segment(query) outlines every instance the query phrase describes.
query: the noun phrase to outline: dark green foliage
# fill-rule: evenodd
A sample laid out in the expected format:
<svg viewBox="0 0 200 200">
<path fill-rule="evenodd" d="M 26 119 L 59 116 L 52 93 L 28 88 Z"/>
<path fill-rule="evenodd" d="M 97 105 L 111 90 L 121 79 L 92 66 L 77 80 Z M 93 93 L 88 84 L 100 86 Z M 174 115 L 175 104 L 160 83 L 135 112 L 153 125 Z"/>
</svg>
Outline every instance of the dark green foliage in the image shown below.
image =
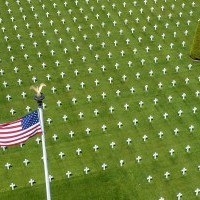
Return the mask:
<svg viewBox="0 0 200 200">
<path fill-rule="evenodd" d="M 190 55 L 194 60 L 200 60 L 200 23 L 199 21 L 196 29 L 196 33 L 195 34 L 193 43 Z"/>
</svg>

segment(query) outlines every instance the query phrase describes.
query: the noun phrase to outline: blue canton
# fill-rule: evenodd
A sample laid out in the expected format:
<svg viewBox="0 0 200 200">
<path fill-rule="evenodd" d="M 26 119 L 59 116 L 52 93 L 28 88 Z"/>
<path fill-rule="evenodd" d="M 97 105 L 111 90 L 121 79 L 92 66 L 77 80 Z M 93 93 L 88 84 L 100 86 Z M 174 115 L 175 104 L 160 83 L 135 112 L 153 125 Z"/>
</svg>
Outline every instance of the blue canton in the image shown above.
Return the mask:
<svg viewBox="0 0 200 200">
<path fill-rule="evenodd" d="M 22 128 L 23 130 L 28 128 L 34 125 L 39 122 L 38 111 L 36 110 L 31 113 L 27 115 L 22 118 Z"/>
</svg>

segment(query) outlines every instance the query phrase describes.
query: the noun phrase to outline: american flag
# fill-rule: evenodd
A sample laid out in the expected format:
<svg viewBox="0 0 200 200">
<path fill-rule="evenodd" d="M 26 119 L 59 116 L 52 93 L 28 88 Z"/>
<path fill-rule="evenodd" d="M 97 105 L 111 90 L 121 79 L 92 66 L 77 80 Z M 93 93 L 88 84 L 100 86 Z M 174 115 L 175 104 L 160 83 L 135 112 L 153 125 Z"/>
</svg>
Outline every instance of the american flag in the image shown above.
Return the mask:
<svg viewBox="0 0 200 200">
<path fill-rule="evenodd" d="M 39 114 L 37 109 L 29 114 L 21 118 L 11 122 L 0 124 L 0 146 L 9 146 L 14 145 L 21 144 L 25 142 L 31 137 L 35 135 L 37 133 L 42 133 L 42 132 L 39 119 Z"/>
</svg>

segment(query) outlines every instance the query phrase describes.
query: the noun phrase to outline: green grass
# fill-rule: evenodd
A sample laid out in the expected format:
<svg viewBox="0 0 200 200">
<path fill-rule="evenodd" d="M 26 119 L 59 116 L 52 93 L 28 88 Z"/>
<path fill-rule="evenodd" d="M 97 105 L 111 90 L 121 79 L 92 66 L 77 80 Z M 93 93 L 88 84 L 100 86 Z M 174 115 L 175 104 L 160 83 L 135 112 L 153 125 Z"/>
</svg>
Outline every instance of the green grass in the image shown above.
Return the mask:
<svg viewBox="0 0 200 200">
<path fill-rule="evenodd" d="M 199 34 L 200 36 L 200 23 L 198 23 L 196 31 L 194 38 L 194 39 L 191 51 L 191 57 L 196 60 L 197 58 L 197 60 L 200 59 L 200 49 L 199 45 L 200 41 Z"/>
<path fill-rule="evenodd" d="M 34 110 L 37 106 L 33 99 L 34 93 L 29 89 L 32 84 L 36 85 L 44 82 L 47 86 L 43 91 L 46 97 L 44 101 L 46 105 L 44 112 L 45 127 L 49 172 L 54 178 L 51 183 L 51 189 L 52 199 L 158 199 L 162 196 L 166 199 L 176 199 L 176 195 L 181 192 L 184 199 L 199 199 L 195 195 L 196 188 L 200 188 L 199 182 L 200 174 L 198 168 L 199 162 L 199 129 L 199 96 L 194 95 L 199 89 L 199 63 L 193 61 L 190 57 L 190 50 L 198 21 L 199 2 L 195 0 L 195 7 L 191 1 L 158 1 L 157 4 L 150 0 L 144 5 L 143 1 L 138 1 L 136 6 L 129 0 L 124 8 L 123 2 L 109 1 L 89 2 L 79 1 L 77 7 L 74 1 L 68 1 L 67 7 L 63 6 L 64 1 L 57 1 L 54 9 L 52 0 L 48 3 L 32 0 L 30 4 L 26 1 L 21 1 L 20 6 L 15 2 L 10 2 L 8 8 L 4 3 L 0 11 L 1 27 L 7 28 L 4 33 L 0 30 L 1 57 L 0 67 L 5 73 L 0 76 L 0 82 L 8 82 L 7 89 L 1 83 L 0 114 L 1 123 L 13 120 L 27 114 L 26 106 L 30 106 Z M 35 139 L 40 136 L 35 136 L 22 147 L 9 147 L 6 151 L 0 150 L 0 195 L 2 199 L 45 199 L 45 182 L 43 169 L 41 144 L 37 145 Z M 30 160 L 29 166 L 25 167 L 22 161 L 26 158 Z M 32 177 L 37 182 L 31 187 L 28 182 Z M 18 186 L 13 192 L 9 185 L 13 182 Z M 82 148 L 81 156 L 76 155 L 76 148 Z M 6 162 L 13 164 L 9 171 L 5 167 Z M 68 170 L 74 174 L 68 179 L 65 174 Z M 86 175 L 83 170 L 86 166 L 90 168 L 90 172 Z M 59 156 L 60 151 L 65 152 L 65 157 L 61 160 Z M 170 174 L 169 179 L 165 179 L 164 174 L 167 170 Z M 191 150 L 188 154 L 185 149 L 187 145 L 191 145 Z M 152 159 L 155 151 L 159 154 L 157 160 Z M 93 147 L 96 143 L 100 149 L 95 153 Z M 150 174 L 153 178 L 152 182 L 148 184 L 147 179 Z M 24 90 L 28 94 L 24 100 L 21 95 Z M 84 112 L 84 119 L 79 119 L 79 112 Z M 62 118 L 65 113 L 69 117 L 65 123 Z M 138 124 L 134 127 L 133 122 L 134 117 L 138 119 Z M 120 130 L 117 125 L 120 120 L 124 124 Z M 101 128 L 104 123 L 108 127 L 104 133 Z M 161 140 L 157 135 L 161 130 L 164 134 Z M 113 140 L 117 144 L 113 150 L 110 145 Z M 141 164 L 136 161 L 137 155 L 142 157 Z M 122 158 L 126 162 L 121 168 L 119 162 Z M 187 172 L 184 177 L 180 172 L 185 167 Z M 104 172 L 101 165 L 107 163 L 108 167 Z M 58 134 L 58 140 L 54 142 L 52 135 Z M 175 154 L 170 157 L 169 152 L 173 147 Z M 7 93 L 13 97 L 9 102 L 6 98 Z M 20 77 L 23 81 L 22 85 L 18 85 L 17 81 Z M 86 127 L 91 129 L 90 135 L 86 135 Z M 138 107 L 140 100 L 144 102 L 143 108 Z M 10 112 L 11 107 L 17 112 L 12 116 Z M 99 110 L 98 116 L 93 115 L 95 108 Z M 182 117 L 177 116 L 179 109 L 183 111 Z M 152 122 L 147 121 L 150 114 L 154 118 Z M 75 136 L 70 138 L 69 131 L 74 131 Z M 180 129 L 178 135 L 173 135 L 176 128 Z M 57 91 L 53 95 L 51 87 L 56 87 Z M 131 137 L 132 143 L 128 145 L 126 139 Z M 88 102 L 87 95 L 92 95 L 92 101 Z M 188 131 L 191 125 L 195 126 L 193 132 Z M 33 83 L 32 76 L 37 77 L 37 83 Z M 129 91 L 133 86 L 136 90 L 133 94 Z M 57 106 L 58 99 L 62 102 L 62 107 Z M 47 118 L 51 118 L 53 123 L 47 124 Z M 127 75 L 127 80 L 123 82 L 122 75 Z M 85 82 L 85 87 L 81 89 L 80 82 Z M 157 86 L 161 81 L 163 85 L 162 90 Z M 77 103 L 73 105 L 72 98 L 76 97 Z M 115 111 L 111 114 L 109 110 L 112 105 Z M 163 118 L 163 113 L 168 113 L 168 119 Z M 70 91 L 65 90 L 68 83 L 71 87 Z M 144 143 L 143 138 L 146 133 L 148 140 Z M 92 67 L 92 74 L 88 73 L 88 67 Z M 106 99 L 102 98 L 102 92 L 106 92 Z M 186 93 L 186 100 L 182 99 L 182 93 Z M 159 99 L 157 105 L 153 104 L 155 98 Z M 9 60 L 11 56 L 15 57 L 14 63 Z M 15 67 L 19 68 L 18 74 L 13 71 Z M 129 103 L 129 109 L 125 110 L 124 105 Z M 68 63 L 69 58 L 73 58 L 73 64 Z M 65 78 L 61 77 L 60 72 L 65 72 Z M 110 85 L 108 78 L 113 77 L 113 81 Z M 148 92 L 145 92 L 145 85 L 149 85 Z M 10 52 L 7 48 L 8 44 L 13 48 Z M 47 74 L 51 74 L 51 80 L 47 80 Z M 176 80 L 176 86 L 172 86 L 172 80 Z M 117 90 L 121 91 L 120 96 L 115 95 Z M 28 54 L 29 58 L 25 61 L 24 54 Z M 74 72 L 77 68 L 79 72 L 77 77 Z M 31 24 L 29 29 L 25 28 L 27 23 Z M 82 25 L 82 30 L 78 31 L 78 25 Z M 118 40 L 118 46 L 114 45 L 114 40 Z M 55 55 L 51 56 L 51 50 L 55 50 Z M 112 58 L 108 57 L 108 52 L 112 52 Z M 170 61 L 166 60 L 166 55 L 170 55 Z M 86 56 L 86 62 L 82 61 L 82 56 Z M 153 62 L 155 57 L 159 58 L 157 63 Z M 141 64 L 141 59 L 145 59 L 145 65 Z M 29 65 L 33 66 L 31 71 L 27 70 Z M 140 79 L 136 78 L 136 73 L 140 73 Z M 168 101 L 168 96 L 172 96 L 172 102 Z M 53 27 L 50 26 L 50 20 L 54 21 Z M 9 8 L 13 10 L 11 14 L 7 13 Z M 47 32 L 45 36 L 41 35 L 43 30 Z M 21 34 L 21 39 L 17 39 L 17 34 Z M 93 44 L 92 50 L 88 49 L 90 44 Z M 65 55 L 63 48 L 69 49 Z M 39 59 L 37 52 L 43 53 Z M 46 68 L 42 68 L 42 63 L 46 63 Z M 102 65 L 106 66 L 106 70 L 102 71 Z M 118 22 L 116 26 L 112 26 L 114 21 Z M 27 19 L 23 20 L 22 15 L 26 15 Z M 34 47 L 33 42 L 37 42 L 38 46 Z M 126 39 L 130 39 L 130 44 L 126 43 Z M 105 42 L 105 48 L 102 48 L 102 42 Z M 9 19 L 14 16 L 14 23 Z M 135 23 L 138 16 L 140 23 Z M 146 25 L 146 32 L 141 30 Z M 24 50 L 19 46 L 24 43 Z M 145 52 L 148 45 L 150 52 Z M 59 67 L 54 63 L 59 60 Z M 99 85 L 94 85 L 97 78 Z M 60 45 L 59 38 L 64 39 Z M 126 55 L 121 56 L 122 49 Z M 42 23 L 41 27 L 38 26 L 38 21 Z M 143 42 L 137 41 L 140 36 Z M 50 15 L 47 19 L 46 15 L 47 11 Z M 194 106 L 198 110 L 193 113 Z M 106 10 L 101 10 L 103 4 Z M 23 7 L 23 13 L 18 9 Z M 38 13 L 38 19 L 33 16 Z M 148 75 L 152 69 L 153 75 Z M 189 77 L 189 83 L 184 82 Z M 111 7 L 115 2 L 116 8 Z M 127 18 L 128 24 L 123 23 Z M 136 29 L 132 34 L 131 28 Z M 106 35 L 110 30 L 111 36 Z M 33 37 L 28 36 L 32 31 Z M 80 51 L 75 50 L 79 45 Z M 132 52 L 136 47 L 137 53 Z M 99 59 L 94 58 L 98 53 Z M 45 3 L 45 10 L 41 8 Z M 139 12 L 143 7 L 143 14 Z M 128 13 L 132 9 L 132 16 Z M 110 19 L 106 16 L 110 12 Z M 95 17 L 99 13 L 99 20 Z M 93 23 L 93 30 L 89 27 Z M 163 75 L 163 68 L 167 70 Z M 155 11 L 150 12 L 153 6 Z M 122 11 L 121 17 L 117 14 Z M 168 18 L 171 12 L 173 17 Z M 157 30 L 153 29 L 156 23 Z M 153 41 L 149 38 L 154 35 Z M 118 69 L 114 66 L 119 63 Z M 18 27 L 15 32 L 14 25 Z M 6 43 L 5 36 L 9 38 Z M 46 40 L 51 42 L 48 46 Z M 159 45 L 163 47 L 158 51 Z M 157 20 L 160 13 L 161 19 Z M 75 16 L 77 21 L 72 21 Z M 70 31 L 65 31 L 68 26 Z M 53 33 L 56 28 L 58 33 Z M 87 39 L 82 38 L 87 34 Z M 179 71 L 175 72 L 178 65 Z M 160 10 L 163 4 L 164 10 Z M 34 11 L 30 10 L 34 5 Z M 60 10 L 60 16 L 56 13 Z M 149 15 L 150 21 L 146 21 Z M 121 36 L 119 30 L 123 30 Z M 161 37 L 165 32 L 165 38 Z M 93 5 L 94 11 L 90 10 Z M 64 18 L 65 24 L 61 23 Z M 167 29 L 166 23 L 170 24 Z M 73 43 L 72 37 L 76 38 Z M 104 21 L 105 27 L 101 25 Z M 132 65 L 128 66 L 130 60 Z M 169 47 L 173 43 L 173 48 Z M 100 37 L 95 36 L 99 33 Z"/>
</svg>

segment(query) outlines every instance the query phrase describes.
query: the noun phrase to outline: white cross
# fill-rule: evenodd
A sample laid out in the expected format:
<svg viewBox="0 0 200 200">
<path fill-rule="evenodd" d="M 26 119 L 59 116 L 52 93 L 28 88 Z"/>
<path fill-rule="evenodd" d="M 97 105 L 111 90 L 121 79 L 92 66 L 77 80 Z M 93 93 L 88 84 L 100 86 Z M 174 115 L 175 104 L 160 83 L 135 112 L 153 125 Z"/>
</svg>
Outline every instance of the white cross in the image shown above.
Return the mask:
<svg viewBox="0 0 200 200">
<path fill-rule="evenodd" d="M 117 90 L 116 92 L 117 96 L 120 96 L 120 90 Z"/>
<path fill-rule="evenodd" d="M 6 163 L 5 166 L 8 170 L 9 170 L 12 165 L 10 163 Z"/>
<path fill-rule="evenodd" d="M 52 137 L 54 141 L 56 141 L 58 137 L 55 133 Z"/>
<path fill-rule="evenodd" d="M 4 38 L 6 41 L 7 42 L 9 38 L 7 37 L 9 36 L 5 36 Z M 1 19 L 0 17 L 0 24 L 2 20 Z"/>
<path fill-rule="evenodd" d="M 159 51 L 160 51 L 162 47 L 159 43 L 158 47 Z"/>
<path fill-rule="evenodd" d="M 9 95 L 6 95 L 7 100 L 8 100 L 9 102 L 12 97 L 8 94 Z"/>
<path fill-rule="evenodd" d="M 4 75 L 4 70 L 2 69 L 0 69 L 0 74 L 3 75 Z"/>
<path fill-rule="evenodd" d="M 179 110 L 178 113 L 179 116 L 181 116 L 183 112 L 182 110 Z"/>
<path fill-rule="evenodd" d="M 111 142 L 110 144 L 111 148 L 114 148 L 116 144 L 114 143 L 116 142 Z"/>
<path fill-rule="evenodd" d="M 164 113 L 163 115 L 164 119 L 167 119 L 168 115 L 168 113 Z"/>
<path fill-rule="evenodd" d="M 79 155 L 83 152 L 82 151 L 79 147 L 76 151 L 77 155 Z"/>
<path fill-rule="evenodd" d="M 110 84 L 112 83 L 113 79 L 112 77 L 108 77 L 110 78 L 108 79 Z"/>
<path fill-rule="evenodd" d="M 173 80 L 172 83 L 173 88 L 176 84 L 176 80 Z"/>
<path fill-rule="evenodd" d="M 93 148 L 95 152 L 99 149 L 98 145 L 95 144 L 93 147 Z"/>
<path fill-rule="evenodd" d="M 4 87 L 7 87 L 8 85 L 9 84 L 5 81 L 2 83 Z"/>
<path fill-rule="evenodd" d="M 142 39 L 142 37 L 138 37 L 138 42 L 141 43 Z"/>
<path fill-rule="evenodd" d="M 30 178 L 29 183 L 32 187 L 35 182 L 35 180 L 31 179 Z"/>
<path fill-rule="evenodd" d="M 95 81 L 94 81 L 96 86 L 98 86 L 99 82 L 100 81 L 96 79 Z"/>
<path fill-rule="evenodd" d="M 194 129 L 194 125 L 190 125 L 189 128 L 189 129 L 191 133 Z"/>
<path fill-rule="evenodd" d="M 114 109 L 115 108 L 111 106 L 109 109 L 110 113 L 113 113 Z"/>
<path fill-rule="evenodd" d="M 130 88 L 131 93 L 133 94 L 135 91 L 136 90 L 132 87 L 133 88 Z"/>
<path fill-rule="evenodd" d="M 51 182 L 54 178 L 52 175 L 49 175 L 49 181 Z"/>
<path fill-rule="evenodd" d="M 126 81 L 127 77 L 126 75 L 123 75 L 122 78 L 123 81 Z"/>
<path fill-rule="evenodd" d="M 66 86 L 67 91 L 69 91 L 71 87 L 68 83 Z"/>
<path fill-rule="evenodd" d="M 46 40 L 47 47 L 48 46 L 50 45 L 48 44 L 52 43 L 48 40 Z"/>
<path fill-rule="evenodd" d="M 119 64 L 117 62 L 115 65 L 116 70 L 117 69 L 119 68 Z"/>
<path fill-rule="evenodd" d="M 26 109 L 28 113 L 31 109 L 31 107 L 30 106 L 26 106 Z"/>
<path fill-rule="evenodd" d="M 55 63 L 57 67 L 59 66 L 60 62 L 57 60 Z"/>
<path fill-rule="evenodd" d="M 142 157 L 141 156 L 137 156 L 136 159 L 137 162 L 139 163 L 142 159 Z"/>
<path fill-rule="evenodd" d="M 170 96 L 172 95 L 168 96 L 168 101 L 171 102 L 172 100 L 172 96 Z"/>
<path fill-rule="evenodd" d="M 101 94 L 103 99 L 106 97 L 106 93 L 104 92 Z"/>
<path fill-rule="evenodd" d="M 128 66 L 131 67 L 132 63 L 132 61 L 128 61 Z"/>
<path fill-rule="evenodd" d="M 200 93 L 198 90 L 195 92 L 196 97 L 198 97 Z"/>
<path fill-rule="evenodd" d="M 69 179 L 72 174 L 72 172 L 68 171 L 67 171 L 66 175 Z"/>
<path fill-rule="evenodd" d="M 10 186 L 12 190 L 14 190 L 16 186 L 14 183 L 11 183 Z"/>
<path fill-rule="evenodd" d="M 185 47 L 186 42 L 184 41 L 182 41 L 182 47 Z"/>
<path fill-rule="evenodd" d="M 63 121 L 66 122 L 68 117 L 66 116 L 68 115 L 63 115 Z"/>
<path fill-rule="evenodd" d="M 82 119 L 84 115 L 81 111 L 79 114 L 78 114 L 80 119 Z"/>
<path fill-rule="evenodd" d="M 112 57 L 112 53 L 110 51 L 108 54 L 109 59 L 110 58 Z"/>
<path fill-rule="evenodd" d="M 153 116 L 150 115 L 148 118 L 149 122 L 151 123 L 153 119 Z"/>
<path fill-rule="evenodd" d="M 82 89 L 83 88 L 84 88 L 85 83 L 83 82 L 80 83 Z"/>
<path fill-rule="evenodd" d="M 90 67 L 89 66 L 88 71 L 89 74 L 92 73 L 92 68 Z"/>
<path fill-rule="evenodd" d="M 41 141 L 41 140 L 38 136 L 35 141 L 37 142 L 38 145 Z"/>
<path fill-rule="evenodd" d="M 118 122 L 117 126 L 118 124 L 118 128 L 120 128 L 124 125 L 123 124 L 122 122 Z"/>
<path fill-rule="evenodd" d="M 53 86 L 51 89 L 53 94 L 55 93 L 57 89 Z"/>
<path fill-rule="evenodd" d="M 15 111 L 12 107 L 10 111 L 13 116 L 15 113 Z"/>
<path fill-rule="evenodd" d="M 187 145 L 185 148 L 187 153 L 188 152 L 189 152 L 191 148 L 190 145 Z"/>
<path fill-rule="evenodd" d="M 66 155 L 62 152 L 60 152 L 59 155 L 61 159 Z"/>
<path fill-rule="evenodd" d="M 127 103 L 124 105 L 125 110 L 128 110 L 129 106 Z"/>
<path fill-rule="evenodd" d="M 91 129 L 90 128 L 86 128 L 86 130 L 85 130 L 87 135 L 89 135 L 91 131 Z"/>
<path fill-rule="evenodd" d="M 90 96 L 89 94 L 87 97 L 88 102 L 90 102 L 92 98 L 91 94 Z"/>
<path fill-rule="evenodd" d="M 46 74 L 48 75 L 46 76 L 49 81 L 51 79 L 51 75 L 50 74 Z"/>
<path fill-rule="evenodd" d="M 185 175 L 187 171 L 187 169 L 184 167 L 181 171 L 183 176 L 184 175 Z"/>
<path fill-rule="evenodd" d="M 188 31 L 187 29 L 184 33 L 186 37 L 188 35 Z"/>
<path fill-rule="evenodd" d="M 47 120 L 48 124 L 51 124 L 52 120 L 53 119 L 49 118 Z"/>
<path fill-rule="evenodd" d="M 5 146 L 1 146 L 1 147 L 3 150 L 4 151 L 5 151 L 7 147 Z"/>
<path fill-rule="evenodd" d="M 85 174 L 89 174 L 87 173 L 91 170 L 87 167 L 85 167 L 84 170 Z"/>
<path fill-rule="evenodd" d="M 87 35 L 85 33 L 83 36 L 84 40 L 86 40 L 87 39 Z"/>
<path fill-rule="evenodd" d="M 160 83 L 158 83 L 158 88 L 161 89 L 163 85 L 160 81 Z"/>
<path fill-rule="evenodd" d="M 69 134 L 71 138 L 73 137 L 75 133 L 72 131 L 70 131 Z"/>
<path fill-rule="evenodd" d="M 29 56 L 27 55 L 29 54 L 24 54 L 24 58 L 27 60 Z"/>
<path fill-rule="evenodd" d="M 162 131 L 161 130 L 158 134 L 159 138 L 163 138 L 161 137 L 164 135 Z"/>
<path fill-rule="evenodd" d="M 128 145 L 130 145 L 132 140 L 130 139 L 132 138 L 128 138 L 126 141 Z"/>
<path fill-rule="evenodd" d="M 59 99 L 57 102 L 58 107 L 59 107 L 63 104 L 62 103 Z"/>
<path fill-rule="evenodd" d="M 148 89 L 148 85 L 145 85 L 145 90 L 147 93 Z"/>
<path fill-rule="evenodd" d="M 195 106 L 192 110 L 193 110 L 193 113 L 196 113 L 197 109 Z"/>
<path fill-rule="evenodd" d="M 104 164 L 103 162 L 102 167 L 104 171 L 107 167 L 107 164 L 105 163 Z"/>
<path fill-rule="evenodd" d="M 103 127 L 101 127 L 104 133 L 106 131 L 107 127 L 105 124 L 103 125 L 101 126 Z"/>
<path fill-rule="evenodd" d="M 41 64 L 43 69 L 46 67 L 46 63 L 42 62 L 44 63 Z M 49 80 L 49 79 L 48 78 L 48 80 Z"/>
<path fill-rule="evenodd" d="M 182 95 L 182 96 L 183 101 L 186 97 L 186 94 L 184 92 Z"/>
<path fill-rule="evenodd" d="M 196 196 L 198 196 L 200 191 L 200 189 L 198 188 L 194 191 Z"/>
<path fill-rule="evenodd" d="M 170 149 L 169 152 L 171 156 L 173 155 L 175 151 L 173 150 L 175 149 Z"/>
<path fill-rule="evenodd" d="M 30 162 L 28 159 L 25 159 L 23 162 L 26 167 Z"/>
<path fill-rule="evenodd" d="M 154 57 L 154 63 L 157 63 L 158 59 L 157 57 Z"/>
<path fill-rule="evenodd" d="M 133 120 L 133 124 L 136 126 L 138 122 L 138 121 L 135 117 Z"/>
<path fill-rule="evenodd" d="M 152 180 L 153 179 L 152 176 L 149 175 L 147 178 L 147 181 L 150 183 Z"/>
<path fill-rule="evenodd" d="M 143 136 L 143 141 L 145 142 L 148 138 L 148 136 L 146 135 Z"/>
<path fill-rule="evenodd" d="M 124 164 L 124 160 L 121 160 L 119 161 L 120 163 L 121 168 Z"/>
<path fill-rule="evenodd" d="M 170 173 L 167 171 L 167 173 L 166 171 L 164 175 L 166 179 L 170 176 Z"/>
<path fill-rule="evenodd" d="M 94 113 L 96 117 L 99 113 L 98 109 L 95 109 L 94 112 Z"/>
<path fill-rule="evenodd" d="M 153 155 L 154 159 L 157 159 L 158 155 L 158 153 L 156 151 Z"/>
<path fill-rule="evenodd" d="M 34 75 L 32 78 L 32 79 L 34 83 L 38 80 L 37 79 Z"/>
<path fill-rule="evenodd" d="M 174 133 L 176 136 L 179 132 L 179 129 L 177 128 L 174 129 Z"/>
</svg>

